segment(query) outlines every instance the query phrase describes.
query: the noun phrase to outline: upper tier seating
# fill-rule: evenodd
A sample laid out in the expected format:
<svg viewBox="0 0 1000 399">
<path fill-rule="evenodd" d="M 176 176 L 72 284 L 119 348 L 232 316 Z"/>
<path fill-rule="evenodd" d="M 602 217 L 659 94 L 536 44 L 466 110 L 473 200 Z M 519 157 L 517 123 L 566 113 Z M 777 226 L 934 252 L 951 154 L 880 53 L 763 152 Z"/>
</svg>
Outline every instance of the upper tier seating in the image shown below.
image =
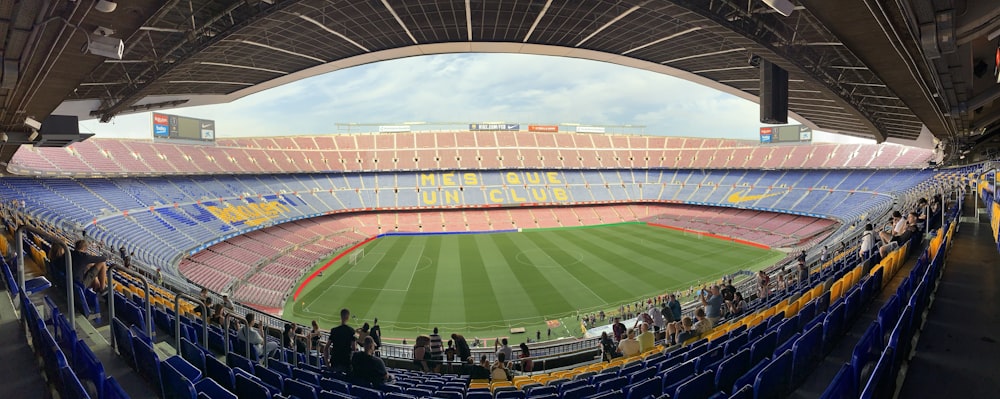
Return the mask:
<svg viewBox="0 0 1000 399">
<path fill-rule="evenodd" d="M 855 168 L 922 168 L 933 155 L 933 151 L 890 144 L 858 144 L 760 145 L 755 141 L 719 139 L 530 132 L 425 132 L 411 133 L 220 139 L 213 145 L 201 145 L 114 139 L 92 139 L 64 148 L 22 147 L 14 156 L 7 168 L 9 172 L 22 175 L 105 176 L 183 174 L 299 173 L 396 170 L 461 170 L 515 168 L 541 169 L 550 168 L 724 168 L 763 167 L 780 169 Z"/>
<path fill-rule="evenodd" d="M 273 224 L 332 213 L 398 209 L 497 206 L 506 204 L 563 205 L 621 202 L 673 202 L 784 212 L 814 217 L 835 218 L 850 224 L 874 209 L 892 205 L 892 193 L 912 187 L 931 178 L 934 172 L 905 170 L 814 171 L 704 170 L 592 170 L 523 172 L 505 171 L 450 173 L 372 173 L 273 175 L 95 179 L 13 178 L 0 180 L 0 198 L 25 200 L 25 211 L 38 221 L 70 231 L 82 231 L 113 248 L 125 247 L 136 254 L 133 260 L 174 273 L 179 261 L 216 243 Z M 580 211 L 578 217 L 586 223 L 601 223 L 601 218 L 592 212 Z M 361 222 L 360 227 L 374 225 Z"/>
</svg>

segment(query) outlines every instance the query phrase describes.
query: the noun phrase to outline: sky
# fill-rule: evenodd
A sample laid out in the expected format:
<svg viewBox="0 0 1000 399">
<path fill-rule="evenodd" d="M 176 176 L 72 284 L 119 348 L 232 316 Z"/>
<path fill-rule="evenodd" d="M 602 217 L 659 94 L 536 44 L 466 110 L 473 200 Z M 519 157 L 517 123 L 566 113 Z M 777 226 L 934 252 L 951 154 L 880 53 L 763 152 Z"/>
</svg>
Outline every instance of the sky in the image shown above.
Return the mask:
<svg viewBox="0 0 1000 399">
<path fill-rule="evenodd" d="M 377 123 L 396 124 L 407 121 L 478 123 L 493 122 L 552 124 L 569 123 L 608 125 L 645 125 L 644 134 L 674 136 L 729 138 L 759 140 L 759 111 L 756 103 L 671 76 L 597 61 L 538 55 L 462 53 L 412 57 L 364 65 L 324 74 L 256 93 L 230 103 L 163 110 L 169 114 L 216 120 L 216 137 L 273 136 L 343 133 L 335 123 Z M 151 138 L 151 117 L 149 113 L 118 116 L 108 123 L 91 120 L 81 122 L 81 131 L 94 133 L 99 137 Z M 873 142 L 841 135 L 814 131 L 814 141 Z"/>
</svg>

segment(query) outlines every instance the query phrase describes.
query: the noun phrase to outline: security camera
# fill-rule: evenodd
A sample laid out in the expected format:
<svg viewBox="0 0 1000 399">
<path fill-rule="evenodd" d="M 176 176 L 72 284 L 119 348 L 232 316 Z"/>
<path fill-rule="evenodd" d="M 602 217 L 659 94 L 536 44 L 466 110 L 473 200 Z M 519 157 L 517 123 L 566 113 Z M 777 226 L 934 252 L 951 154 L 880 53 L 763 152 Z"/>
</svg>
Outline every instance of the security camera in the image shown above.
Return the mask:
<svg viewBox="0 0 1000 399">
<path fill-rule="evenodd" d="M 41 122 L 38 121 L 30 117 L 26 117 L 24 123 L 26 125 L 30 127 L 35 130 L 37 130 L 41 129 Z"/>
</svg>

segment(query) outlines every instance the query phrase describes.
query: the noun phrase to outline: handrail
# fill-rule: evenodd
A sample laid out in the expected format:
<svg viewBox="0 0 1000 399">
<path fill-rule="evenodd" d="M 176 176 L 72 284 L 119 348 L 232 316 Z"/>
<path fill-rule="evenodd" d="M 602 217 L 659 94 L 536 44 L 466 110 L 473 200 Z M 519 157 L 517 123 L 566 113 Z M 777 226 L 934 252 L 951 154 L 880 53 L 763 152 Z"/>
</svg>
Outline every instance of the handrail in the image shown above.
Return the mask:
<svg viewBox="0 0 1000 399">
<path fill-rule="evenodd" d="M 209 310 L 206 303 L 199 298 L 196 298 L 188 294 L 182 292 L 174 293 L 175 332 L 176 348 L 180 353 L 181 347 L 181 324 L 180 299 L 183 298 L 195 303 L 200 303 L 202 309 L 201 313 L 203 322 L 203 328 L 202 343 L 204 348 L 208 348 L 208 314 Z"/>
<path fill-rule="evenodd" d="M 152 319 L 150 295 L 151 291 L 149 281 L 142 275 L 130 270 L 114 265 L 109 265 L 107 269 L 107 274 L 109 283 L 108 294 L 109 318 L 113 319 L 115 315 L 114 297 L 115 291 L 113 288 L 114 280 L 114 273 L 117 269 L 120 273 L 126 274 L 138 279 L 143 285 L 145 309 L 145 332 L 148 337 L 153 337 L 152 330 Z"/>
<path fill-rule="evenodd" d="M 69 319 L 71 327 L 75 332 L 76 328 L 76 315 L 74 285 L 72 266 L 71 251 L 68 244 L 61 239 L 33 226 L 23 224 L 15 230 L 15 236 L 17 252 L 18 284 L 21 293 L 26 293 L 25 278 L 25 258 L 24 247 L 25 231 L 44 237 L 50 242 L 50 245 L 60 245 L 64 251 L 63 259 L 64 257 L 65 266 L 67 298 Z"/>
</svg>

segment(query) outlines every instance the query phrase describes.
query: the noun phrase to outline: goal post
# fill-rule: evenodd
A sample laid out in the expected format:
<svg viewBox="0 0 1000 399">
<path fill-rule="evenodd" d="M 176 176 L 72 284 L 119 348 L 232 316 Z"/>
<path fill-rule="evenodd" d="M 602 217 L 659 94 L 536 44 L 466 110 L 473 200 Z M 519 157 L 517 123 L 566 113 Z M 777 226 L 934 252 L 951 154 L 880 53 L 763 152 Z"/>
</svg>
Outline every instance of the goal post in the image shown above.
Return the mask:
<svg viewBox="0 0 1000 399">
<path fill-rule="evenodd" d="M 364 257 L 365 253 L 365 248 L 359 248 L 349 253 L 348 261 L 350 265 L 355 265 Z"/>
<path fill-rule="evenodd" d="M 702 239 L 703 237 L 703 233 L 698 231 L 694 231 L 685 229 L 683 232 L 684 236 L 688 237 L 692 237 L 698 239 Z"/>
</svg>

